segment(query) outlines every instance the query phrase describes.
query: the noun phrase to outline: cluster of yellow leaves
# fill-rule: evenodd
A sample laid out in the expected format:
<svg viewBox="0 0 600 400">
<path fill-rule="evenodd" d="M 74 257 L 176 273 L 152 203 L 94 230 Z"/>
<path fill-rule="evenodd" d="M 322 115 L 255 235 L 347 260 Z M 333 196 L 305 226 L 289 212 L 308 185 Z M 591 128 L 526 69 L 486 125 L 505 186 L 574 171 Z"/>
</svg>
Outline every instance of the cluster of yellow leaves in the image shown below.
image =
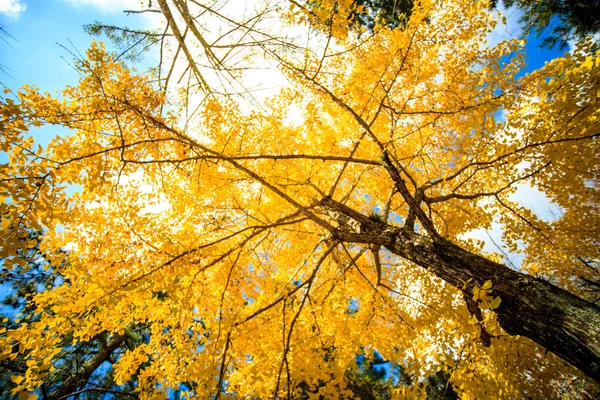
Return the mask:
<svg viewBox="0 0 600 400">
<path fill-rule="evenodd" d="M 357 354 L 378 352 L 387 360 L 408 366 L 407 372 L 418 379 L 444 368 L 450 375 L 453 386 L 465 398 L 547 396 L 552 381 L 575 372 L 525 339 L 504 335 L 489 312 L 485 325 L 494 338 L 491 348 L 479 346 L 479 323 L 473 324 L 460 292 L 423 269 L 383 252 L 380 278 L 368 248 L 350 244 L 332 244 L 328 233 L 301 213 L 327 194 L 366 214 L 389 207 L 389 221 L 400 225 L 409 211 L 378 161 L 384 148 L 404 167 L 414 188 L 421 188 L 432 218 L 441 235 L 475 252 L 481 245 L 460 238 L 475 228 L 488 228 L 495 219 L 502 221 L 510 245 L 524 239 L 531 258 L 548 257 L 547 272 L 566 286 L 578 269 L 560 261 L 578 255 L 576 245 L 591 238 L 587 229 L 597 231 L 597 189 L 585 185 L 597 161 L 597 136 L 599 65 L 584 47 L 522 78 L 515 77 L 523 62 L 517 40 L 487 48 L 480 41 L 494 24 L 482 4 L 466 0 L 451 2 L 424 1 L 414 12 L 405 30 L 383 30 L 365 39 L 352 38 L 341 30 L 351 2 L 337 1 L 333 36 L 349 50 L 319 56 L 306 52 L 301 64 L 281 63 L 293 85 L 270 100 L 266 110 L 243 111 L 232 99 L 213 96 L 200 105 L 198 123 L 183 128 L 177 110 L 164 112 L 165 96 L 154 88 L 148 77 L 134 73 L 95 43 L 78 65 L 83 77 L 77 86 L 65 88 L 60 100 L 28 87 L 19 92 L 19 104 L 6 99 L 1 108 L 2 150 L 10 155 L 10 163 L 2 166 L 2 222 L 4 239 L 1 256 L 9 263 L 24 263 L 18 255 L 26 229 L 46 229 L 43 251 L 71 250 L 52 261 L 67 283 L 35 297 L 40 321 L 0 335 L 3 359 L 21 353 L 32 361 L 25 375 L 15 376 L 16 392 L 35 389 L 50 371 L 60 338 L 72 334 L 75 341 L 87 341 L 100 333 L 125 334 L 132 326 L 149 326 L 149 342 L 123 354 L 115 366 L 117 384 L 136 379 L 141 396 L 185 384 L 195 396 L 208 397 L 225 387 L 240 398 L 299 395 L 301 384 L 329 398 L 349 396 L 344 373 L 355 366 Z M 541 222 L 534 213 L 508 198 L 520 181 L 536 185 L 566 212 L 554 223 Z M 70 128 L 70 135 L 56 137 L 46 149 L 37 149 L 27 128 L 49 124 Z M 486 283 L 474 293 L 482 308 L 494 310 L 500 301 Z M 398 387 L 398 397 L 423 397 L 423 387 Z M 302 124 L 286 124 L 287 111 L 293 106 L 302 110 Z M 323 2 L 315 19 L 326 19 L 333 2 Z M 290 18 L 314 18 L 292 8 Z M 551 234 L 552 246 L 540 238 Z"/>
<path fill-rule="evenodd" d="M 349 29 L 352 24 L 352 12 L 362 13 L 366 11 L 363 6 L 357 7 L 353 0 L 325 0 L 316 2 L 304 4 L 294 1 L 290 2 L 290 8 L 286 10 L 282 13 L 282 17 L 289 23 L 294 24 L 305 24 L 323 31 L 339 40 L 343 40 L 349 35 Z"/>
</svg>

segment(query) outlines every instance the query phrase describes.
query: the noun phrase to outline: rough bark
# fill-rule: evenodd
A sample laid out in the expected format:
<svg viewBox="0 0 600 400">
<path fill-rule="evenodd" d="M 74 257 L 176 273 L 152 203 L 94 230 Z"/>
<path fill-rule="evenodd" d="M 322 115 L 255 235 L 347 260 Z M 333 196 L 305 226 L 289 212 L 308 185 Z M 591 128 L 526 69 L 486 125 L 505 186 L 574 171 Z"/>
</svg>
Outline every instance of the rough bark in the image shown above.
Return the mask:
<svg viewBox="0 0 600 400">
<path fill-rule="evenodd" d="M 73 375 L 66 379 L 63 383 L 47 396 L 47 399 L 54 400 L 64 399 L 73 393 L 79 388 L 86 384 L 93 373 L 103 362 L 107 361 L 110 356 L 124 341 L 124 336 L 120 335 L 114 335 L 109 342 L 105 345 L 92 357 Z"/>
<path fill-rule="evenodd" d="M 471 297 L 475 286 L 481 286 L 490 279 L 492 283 L 492 295 L 501 297 L 501 304 L 495 311 L 502 328 L 511 335 L 521 335 L 527 337 L 573 365 L 592 378 L 600 382 L 600 307 L 584 300 L 544 280 L 517 272 L 503 265 L 469 252 L 446 240 L 434 241 L 425 236 L 378 222 L 374 222 L 367 217 L 327 197 L 321 202 L 324 206 L 335 209 L 351 217 L 360 223 L 360 232 L 334 231 L 334 236 L 341 241 L 358 243 L 381 244 L 391 252 L 420 266 L 425 268 L 450 284 L 463 290 Z"/>
</svg>

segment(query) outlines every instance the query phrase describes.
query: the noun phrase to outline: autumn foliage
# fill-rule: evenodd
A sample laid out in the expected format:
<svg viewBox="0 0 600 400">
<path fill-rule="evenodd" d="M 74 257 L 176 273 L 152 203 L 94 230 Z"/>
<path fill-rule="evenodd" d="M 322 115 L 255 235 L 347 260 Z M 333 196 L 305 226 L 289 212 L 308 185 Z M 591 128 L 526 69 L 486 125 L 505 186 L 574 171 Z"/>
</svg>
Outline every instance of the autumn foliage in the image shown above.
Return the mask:
<svg viewBox="0 0 600 400">
<path fill-rule="evenodd" d="M 13 376 L 14 393 L 33 393 L 50 373 L 67 335 L 74 345 L 104 334 L 119 338 L 139 326 L 148 327 L 148 339 L 113 359 L 116 384 L 133 381 L 141 398 L 167 396 L 173 388 L 201 398 L 351 398 L 346 373 L 356 367 L 357 354 L 378 355 L 403 366 L 416 382 L 443 369 L 461 398 L 550 398 L 574 381 L 598 379 L 597 306 L 600 274 L 598 164 L 600 56 L 591 42 L 582 42 L 572 51 L 529 74 L 518 73 L 525 63 L 519 40 L 486 47 L 484 39 L 497 20 L 481 1 L 421 1 L 402 30 L 377 25 L 368 36 L 347 31 L 352 2 L 337 1 L 335 7 L 303 8 L 300 2 L 277 12 L 285 26 L 312 30 L 320 44 L 304 49 L 263 45 L 261 54 L 276 62 L 291 84 L 259 106 L 215 90 L 209 74 L 196 67 L 185 71 L 199 82 L 169 93 L 155 74 L 137 73 L 96 42 L 76 65 L 82 79 L 56 96 L 42 93 L 32 86 L 7 94 L 0 107 L 1 149 L 10 159 L 1 169 L 2 268 L 26 267 L 22 249 L 35 245 L 25 239 L 32 230 L 45 232 L 41 249 L 64 283 L 30 298 L 38 313 L 34 322 L 24 318 L 16 329 L 0 330 L 0 360 L 26 357 L 27 371 Z M 591 316 L 587 352 L 597 351 L 588 368 L 571 365 L 539 345 L 539 332 L 513 334 L 501 315 L 519 314 L 518 301 L 529 302 L 539 284 L 573 293 Z M 501 254 L 482 252 L 483 242 L 468 235 L 472 230 L 489 228 L 499 222 L 507 248 L 525 255 L 521 264 L 513 269 L 536 278 L 518 286 L 503 286 L 502 276 L 513 277 Z M 455 247 L 481 256 L 500 268 L 488 278 L 462 275 L 417 260 L 428 251 L 441 259 Z M 560 212 L 554 219 L 543 219 L 513 196 L 524 185 L 543 192 Z M 423 398 L 426 385 L 394 387 L 396 398 Z M 53 126 L 57 134 L 45 147 L 35 143 L 38 126 Z M 418 254 L 401 256 L 397 247 L 408 242 Z M 174 0 L 170 7 L 184 13 L 183 1 Z M 196 23 L 184 16 L 179 28 Z M 167 1 L 158 1 L 167 20 Z M 540 319 L 551 317 L 540 307 Z M 182 49 L 179 60 L 190 63 Z M 189 41 L 199 39 L 190 29 Z"/>
</svg>

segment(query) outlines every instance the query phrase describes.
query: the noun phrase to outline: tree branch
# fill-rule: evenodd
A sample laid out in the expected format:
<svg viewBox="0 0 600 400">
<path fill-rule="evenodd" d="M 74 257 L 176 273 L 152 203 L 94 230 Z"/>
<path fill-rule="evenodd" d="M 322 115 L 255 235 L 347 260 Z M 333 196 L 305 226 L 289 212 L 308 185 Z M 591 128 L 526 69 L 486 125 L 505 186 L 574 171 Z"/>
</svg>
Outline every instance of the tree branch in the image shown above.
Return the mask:
<svg viewBox="0 0 600 400">
<path fill-rule="evenodd" d="M 56 400 L 63 399 L 72 395 L 75 394 L 76 389 L 86 384 L 91 376 L 101 364 L 108 360 L 111 354 L 124 342 L 125 338 L 123 335 L 113 335 L 110 341 L 99 350 L 96 354 L 88 360 L 78 369 L 76 373 L 70 376 L 58 387 L 48 395 L 48 400 Z"/>
<path fill-rule="evenodd" d="M 386 150 L 385 152 L 384 150 L 382 158 L 382 164 L 387 170 L 395 184 L 398 191 L 419 220 L 426 231 L 435 241 L 439 241 L 443 240 L 442 238 L 436 230 L 432 222 L 422 209 L 416 200 L 410 193 L 404 181 L 396 168 L 393 164 Z"/>
</svg>

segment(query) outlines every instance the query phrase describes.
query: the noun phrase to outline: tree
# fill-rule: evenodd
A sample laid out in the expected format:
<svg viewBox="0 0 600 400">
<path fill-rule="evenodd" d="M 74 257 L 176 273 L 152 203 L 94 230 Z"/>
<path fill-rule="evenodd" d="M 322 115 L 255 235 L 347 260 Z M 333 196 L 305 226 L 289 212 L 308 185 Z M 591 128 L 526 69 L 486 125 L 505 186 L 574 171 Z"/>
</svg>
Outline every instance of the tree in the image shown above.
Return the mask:
<svg viewBox="0 0 600 400">
<path fill-rule="evenodd" d="M 520 0 L 502 0 L 503 4 L 507 7 L 517 6 L 523 13 L 520 21 L 523 25 L 525 35 L 532 33 L 539 35 L 548 27 L 551 32 L 542 40 L 542 45 L 550 47 L 557 45 L 561 48 L 566 47 L 569 40 L 581 40 L 600 32 L 600 0 L 581 1 L 575 0 L 554 0 L 542 1 Z M 496 5 L 498 0 L 492 0 L 492 6 Z"/>
<path fill-rule="evenodd" d="M 14 101 L 5 98 L 1 109 L 2 151 L 9 153 L 10 164 L 3 165 L 2 191 L 3 257 L 7 266 L 22 264 L 19 251 L 28 244 L 18 239 L 29 229 L 45 230 L 41 249 L 68 283 L 38 294 L 33 299 L 39 319 L 1 333 L 2 358 L 19 355 L 36 365 L 13 377 L 19 390 L 36 391 L 66 336 L 84 344 L 103 332 L 122 336 L 131 325 L 148 325 L 149 340 L 122 355 L 114 367 L 116 385 L 132 382 L 141 397 L 178 390 L 201 397 L 295 397 L 318 386 L 320 396 L 353 397 L 347 373 L 357 367 L 356 354 L 375 351 L 419 382 L 440 371 L 461 398 L 550 397 L 567 381 L 587 383 L 600 377 L 600 308 L 584 299 L 580 277 L 597 282 L 598 273 L 580 260 L 598 260 L 597 166 L 600 60 L 589 42 L 532 73 L 517 77 L 524 60 L 517 40 L 486 48 L 481 42 L 495 22 L 482 3 L 424 1 L 414 8 L 404 30 L 382 28 L 366 38 L 347 33 L 351 2 L 322 2 L 319 10 L 337 9 L 328 22 L 306 7 L 276 10 L 288 25 L 326 22 L 315 45 L 306 48 L 291 40 L 285 43 L 248 24 L 233 23 L 240 49 L 276 62 L 291 84 L 257 108 L 238 96 L 219 93 L 217 79 L 237 58 L 223 58 L 210 34 L 221 35 L 220 30 L 200 30 L 202 2 L 157 2 L 183 57 L 169 61 L 183 64 L 189 80 L 174 98 L 164 91 L 164 81 L 129 69 L 97 43 L 76 64 L 83 78 L 56 98 L 25 86 Z M 502 224 L 507 246 L 526 255 L 519 271 L 503 264 L 502 256 L 482 253 L 482 242 L 465 237 L 472 229 L 489 228 L 494 221 Z M 543 220 L 513 197 L 519 185 L 535 186 L 562 210 L 554 220 Z M 46 123 L 71 128 L 72 134 L 58 137 L 46 148 L 37 148 L 27 129 Z M 425 396 L 427 385 L 393 388 L 399 396 Z M 212 58 L 216 83 L 197 60 Z M 289 116 L 293 109 L 300 110 L 301 124 Z M 56 253 L 68 245 L 69 254 Z"/>
<path fill-rule="evenodd" d="M 356 30 L 366 29 L 371 34 L 376 26 L 385 26 L 392 29 L 404 27 L 411 14 L 414 3 L 412 0 L 354 0 L 351 4 L 348 20 L 349 25 Z M 332 11 L 336 10 L 328 10 L 326 5 L 323 11 L 320 1 L 308 1 L 306 4 L 312 12 Z M 326 20 L 322 23 L 327 23 Z"/>
<path fill-rule="evenodd" d="M 362 400 L 389 399 L 397 397 L 397 393 L 418 392 L 430 400 L 441 399 L 452 400 L 458 398 L 450 383 L 448 373 L 440 371 L 430 376 L 423 382 L 414 381 L 406 372 L 406 368 L 401 365 L 388 363 L 375 351 L 370 357 L 363 353 L 356 357 L 356 367 L 345 372 L 345 376 L 347 387 L 352 393 L 352 397 Z M 301 399 L 307 399 L 315 395 L 319 395 L 321 389 L 326 387 L 327 381 L 323 381 L 320 386 L 311 388 L 303 381 L 298 385 L 302 390 L 297 397 Z"/>
<path fill-rule="evenodd" d="M 117 361 L 120 353 L 124 353 L 129 348 L 134 348 L 143 343 L 144 327 L 133 327 L 124 335 L 110 335 L 104 332 L 86 342 L 72 345 L 73 338 L 70 334 L 62 337 L 60 348 L 55 357 L 54 367 L 43 378 L 43 382 L 40 387 L 40 393 L 44 399 L 59 399 L 75 393 L 80 394 L 85 393 L 87 398 L 99 398 L 109 393 L 115 398 L 134 398 L 132 387 L 118 388 L 114 382 L 111 365 Z M 21 323 L 34 324 L 39 322 L 39 315 L 36 311 L 35 303 L 31 300 L 36 294 L 64 284 L 64 280 L 47 262 L 39 247 L 42 237 L 39 232 L 31 232 L 21 240 L 28 243 L 26 252 L 20 257 L 27 262 L 26 266 L 9 269 L 1 268 L 0 284 L 10 287 L 9 294 L 1 301 L 4 307 L 0 313 L 1 327 L 4 331 L 17 328 Z M 10 379 L 13 374 L 18 373 L 23 374 L 33 364 L 21 354 L 15 352 L 14 355 L 1 361 L 0 366 L 0 396 L 4 399 L 14 399 L 16 382 Z"/>
<path fill-rule="evenodd" d="M 134 387 L 120 387 L 115 384 L 112 366 L 126 350 L 132 350 L 148 341 L 148 329 L 142 326 L 126 329 L 126 334 L 109 336 L 104 333 L 86 343 L 82 343 L 72 346 L 73 336 L 62 337 L 61 349 L 54 362 L 55 368 L 43 380 L 40 389 L 42 399 L 60 399 L 83 394 L 89 399 L 104 398 L 108 395 L 115 399 L 135 398 Z M 31 232 L 24 240 L 36 242 L 22 258 L 27 261 L 27 268 L 2 269 L 0 275 L 0 284 L 10 286 L 10 292 L 1 303 L 6 307 L 0 313 L 3 329 L 15 329 L 23 319 L 29 324 L 37 322 L 37 315 L 33 304 L 27 300 L 37 293 L 64 284 L 64 279 L 49 266 L 39 248 L 42 237 L 39 232 Z M 356 397 L 364 399 L 390 398 L 392 389 L 402 385 L 410 387 L 413 383 L 401 365 L 390 365 L 376 352 L 370 360 L 363 354 L 357 357 L 357 369 L 346 371 L 346 378 L 349 388 Z M 0 366 L 0 399 L 11 399 L 15 396 L 10 394 L 17 385 L 10 377 L 15 373 L 24 373 L 28 367 L 22 355 L 17 353 L 14 358 L 4 360 Z M 439 372 L 428 378 L 427 394 L 429 399 L 441 398 L 443 393 L 445 399 L 455 399 L 456 395 L 448 381 L 448 377 Z M 166 299 L 167 293 L 156 293 L 156 298 Z M 15 313 L 19 313 L 18 322 L 15 318 Z M 309 398 L 307 394 L 300 398 Z"/>
<path fill-rule="evenodd" d="M 542 46 L 549 47 L 559 46 L 561 49 L 567 47 L 569 41 L 583 40 L 588 36 L 592 36 L 600 32 L 600 1 L 558 0 L 539 1 L 525 0 L 490 0 L 490 8 L 494 10 L 501 2 L 506 8 L 517 7 L 522 13 L 520 20 L 523 29 L 523 37 L 533 33 L 538 36 L 543 35 Z M 352 3 L 356 10 L 350 16 L 351 25 L 356 29 L 365 29 L 371 32 L 376 25 L 385 25 L 391 28 L 403 27 L 405 19 L 410 16 L 414 4 L 412 0 L 401 1 L 397 0 L 356 0 Z M 318 2 L 308 1 L 309 6 L 319 4 Z"/>
</svg>

